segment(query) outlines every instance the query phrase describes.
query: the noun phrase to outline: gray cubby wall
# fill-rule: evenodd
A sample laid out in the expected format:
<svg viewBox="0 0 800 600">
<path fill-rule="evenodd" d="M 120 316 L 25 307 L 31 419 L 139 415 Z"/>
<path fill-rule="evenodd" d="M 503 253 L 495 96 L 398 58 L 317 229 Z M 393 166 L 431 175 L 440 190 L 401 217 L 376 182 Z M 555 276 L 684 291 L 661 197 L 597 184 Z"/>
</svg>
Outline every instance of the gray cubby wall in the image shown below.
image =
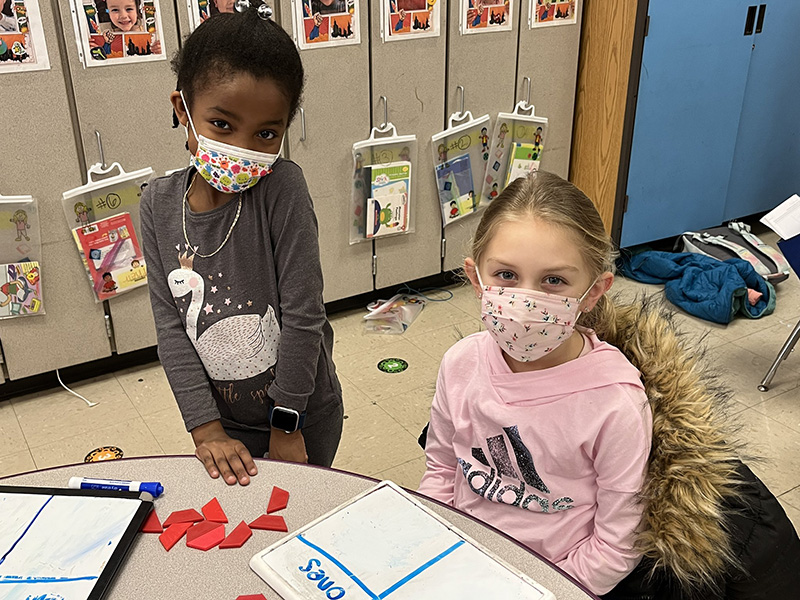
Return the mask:
<svg viewBox="0 0 800 600">
<path fill-rule="evenodd" d="M 303 168 L 319 221 L 321 258 L 325 282 L 326 303 L 461 267 L 479 217 L 469 217 L 442 230 L 432 159 L 430 137 L 445 128 L 449 115 L 460 110 L 459 85 L 465 89 L 465 107 L 476 117 L 489 113 L 493 120 L 498 111 L 510 111 L 525 94 L 524 77 L 532 80 L 531 102 L 551 121 L 542 167 L 566 177 L 569 163 L 580 26 L 569 25 L 528 30 L 528 0 L 514 0 L 513 31 L 461 36 L 459 29 L 459 0 L 440 0 L 440 37 L 387 42 L 380 40 L 380 2 L 360 0 L 361 44 L 301 51 L 307 76 L 302 110 L 288 131 L 284 153 Z M 0 339 L 9 377 L 13 380 L 111 356 L 112 349 L 107 335 L 104 305 L 95 302 L 61 208 L 61 193 L 86 182 L 85 166 L 100 162 L 95 130 L 101 133 L 106 164 L 118 161 L 128 172 L 150 165 L 158 175 L 187 164 L 183 130 L 171 130 L 171 108 L 168 98 L 176 83 L 168 61 L 86 68 L 79 63 L 69 8 L 56 0 L 40 0 L 51 70 L 1 75 L 0 104 L 15 107 L 15 152 L 4 155 L 2 193 L 35 195 L 40 205 L 46 316 L 0 321 Z M 414 233 L 350 246 L 348 232 L 351 207 L 352 144 L 369 136 L 371 127 L 383 123 L 382 95 L 388 99 L 388 117 L 400 133 L 417 135 L 417 152 L 412 193 L 415 213 Z M 119 354 L 155 345 L 155 331 L 146 287 L 124 294 L 107 303 Z M 190 30 L 186 2 L 160 2 L 166 52 L 171 57 Z M 278 0 L 274 19 L 291 33 L 291 0 Z M 138 211 L 131 211 L 136 228 L 139 224 Z M 40 165 L 46 165 L 46 176 L 39 176 Z"/>
</svg>

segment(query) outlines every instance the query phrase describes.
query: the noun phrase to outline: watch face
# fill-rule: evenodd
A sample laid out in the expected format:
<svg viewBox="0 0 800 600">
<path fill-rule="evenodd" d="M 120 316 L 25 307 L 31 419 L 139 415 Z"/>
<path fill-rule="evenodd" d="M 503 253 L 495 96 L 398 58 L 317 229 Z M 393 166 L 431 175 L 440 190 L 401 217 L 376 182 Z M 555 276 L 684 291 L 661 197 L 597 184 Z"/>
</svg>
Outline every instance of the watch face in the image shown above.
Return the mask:
<svg viewBox="0 0 800 600">
<path fill-rule="evenodd" d="M 298 427 L 299 413 L 292 409 L 280 407 L 276 407 L 272 409 L 271 423 L 271 427 L 291 432 L 295 431 Z"/>
</svg>

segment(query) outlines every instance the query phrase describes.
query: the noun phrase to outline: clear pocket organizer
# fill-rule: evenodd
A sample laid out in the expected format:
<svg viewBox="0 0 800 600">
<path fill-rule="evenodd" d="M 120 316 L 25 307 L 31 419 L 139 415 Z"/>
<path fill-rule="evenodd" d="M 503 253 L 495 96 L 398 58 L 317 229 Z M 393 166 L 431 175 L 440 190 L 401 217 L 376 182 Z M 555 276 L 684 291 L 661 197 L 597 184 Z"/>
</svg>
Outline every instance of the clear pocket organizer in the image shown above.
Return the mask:
<svg viewBox="0 0 800 600">
<path fill-rule="evenodd" d="M 476 119 L 467 111 L 462 113 L 455 113 L 450 116 L 448 128 L 432 137 L 433 161 L 443 225 L 447 225 L 476 212 L 479 205 L 479 197 L 489 155 L 489 134 L 490 118 L 488 114 Z"/>
<path fill-rule="evenodd" d="M 30 195 L 10 196 L 0 195 L 0 319 L 12 318 L 45 314 L 45 309 L 42 290 L 41 253 L 42 255 L 38 207 L 35 199 Z"/>
<path fill-rule="evenodd" d="M 154 174 L 153 168 L 147 168 L 128 173 L 116 161 L 108 169 L 96 164 L 89 168 L 87 175 L 88 184 L 62 193 L 62 201 L 65 217 L 86 270 L 97 303 L 147 284 L 147 269 L 137 234 L 138 216 L 135 220 L 130 211 L 137 215 L 142 188 Z"/>
<path fill-rule="evenodd" d="M 412 201 L 413 179 L 417 154 L 417 141 L 415 135 L 398 135 L 394 125 L 388 122 L 380 128 L 373 128 L 368 139 L 353 144 L 353 181 L 351 201 L 351 217 L 349 231 L 350 245 L 386 236 L 407 234 L 414 232 L 414 213 Z"/>
<path fill-rule="evenodd" d="M 546 117 L 536 116 L 534 106 L 524 101 L 520 101 L 511 113 L 499 113 L 495 124 L 480 198 L 480 202 L 490 202 L 513 180 L 538 170 L 542 154 L 545 147 L 548 121 Z"/>
</svg>

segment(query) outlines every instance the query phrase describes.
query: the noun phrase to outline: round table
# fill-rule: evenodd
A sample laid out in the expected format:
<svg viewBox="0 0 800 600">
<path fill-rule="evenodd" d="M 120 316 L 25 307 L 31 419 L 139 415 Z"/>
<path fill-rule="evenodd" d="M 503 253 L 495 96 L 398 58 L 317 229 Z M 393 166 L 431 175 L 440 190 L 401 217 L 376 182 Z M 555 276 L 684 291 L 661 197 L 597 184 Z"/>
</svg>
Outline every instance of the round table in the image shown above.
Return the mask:
<svg viewBox="0 0 800 600">
<path fill-rule="evenodd" d="M 71 476 L 162 482 L 165 493 L 154 501 L 157 513 L 162 522 L 172 511 L 190 508 L 198 509 L 216 496 L 228 518 L 227 533 L 243 520 L 249 523 L 265 512 L 273 484 L 290 492 L 288 507 L 277 514 L 283 515 L 290 531 L 294 531 L 375 485 L 377 480 L 355 474 L 314 466 L 257 459 L 258 473 L 248 486 L 229 486 L 220 479 L 211 479 L 195 456 L 168 456 L 126 459 L 53 468 L 0 479 L 0 484 L 42 487 L 65 487 Z M 253 535 L 241 549 L 214 549 L 204 552 L 186 547 L 183 540 L 166 553 L 155 534 L 140 534 L 105 597 L 111 600 L 127 600 L 140 597 L 152 600 L 183 598 L 234 600 L 240 595 L 261 593 L 268 599 L 281 599 L 249 567 L 250 558 L 286 534 L 253 529 Z M 558 600 L 597 599 L 552 565 L 501 533 L 458 511 L 416 494 L 429 507 L 479 543 L 553 592 Z"/>
</svg>

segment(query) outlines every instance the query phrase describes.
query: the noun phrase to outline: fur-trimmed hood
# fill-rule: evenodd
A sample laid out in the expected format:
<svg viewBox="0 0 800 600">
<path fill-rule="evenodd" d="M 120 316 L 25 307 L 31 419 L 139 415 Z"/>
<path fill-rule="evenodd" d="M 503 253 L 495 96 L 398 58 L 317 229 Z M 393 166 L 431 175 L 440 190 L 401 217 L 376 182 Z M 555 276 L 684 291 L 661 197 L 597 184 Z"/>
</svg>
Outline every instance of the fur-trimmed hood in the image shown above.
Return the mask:
<svg viewBox="0 0 800 600">
<path fill-rule="evenodd" d="M 738 568 L 725 522 L 725 507 L 735 503 L 738 497 L 736 467 L 740 448 L 724 412 L 731 394 L 720 387 L 713 373 L 704 365 L 699 344 L 690 344 L 675 328 L 672 312 L 660 301 L 641 297 L 629 303 L 614 302 L 614 325 L 606 332 L 598 332 L 602 339 L 618 347 L 641 372 L 653 417 L 653 439 L 646 480 L 641 496 L 645 506 L 638 547 L 653 565 L 653 575 L 665 574 L 689 593 L 715 587 L 724 575 Z"/>
</svg>

